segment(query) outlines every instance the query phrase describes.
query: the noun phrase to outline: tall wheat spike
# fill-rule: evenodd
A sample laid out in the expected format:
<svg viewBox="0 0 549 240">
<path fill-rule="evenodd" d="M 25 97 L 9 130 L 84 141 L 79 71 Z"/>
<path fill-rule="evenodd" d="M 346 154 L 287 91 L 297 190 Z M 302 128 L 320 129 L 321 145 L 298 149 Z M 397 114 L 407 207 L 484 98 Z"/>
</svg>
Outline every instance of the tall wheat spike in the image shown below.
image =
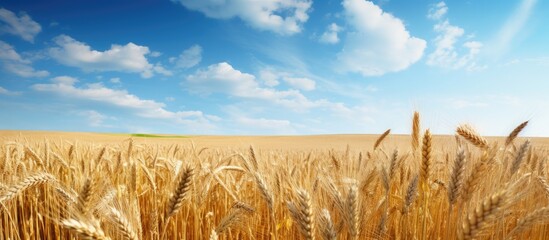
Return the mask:
<svg viewBox="0 0 549 240">
<path fill-rule="evenodd" d="M 465 239 L 472 239 L 483 231 L 489 226 L 490 222 L 496 218 L 499 212 L 503 210 L 507 200 L 507 194 L 504 190 L 491 196 L 484 200 L 473 212 L 469 214 L 467 218 L 464 222 L 461 230 L 458 235 L 458 239 L 462 240 Z"/>
<path fill-rule="evenodd" d="M 391 129 L 389 129 L 387 130 L 382 134 L 381 134 L 375 142 L 373 148 L 375 151 L 383 141 L 390 133 Z"/>
<path fill-rule="evenodd" d="M 188 166 L 183 169 L 179 176 L 177 184 L 172 196 L 168 202 L 166 218 L 169 218 L 177 213 L 181 207 L 184 199 L 190 189 L 192 176 L 193 176 L 193 169 Z"/>
<path fill-rule="evenodd" d="M 456 129 L 456 133 L 464 138 L 474 145 L 482 149 L 487 149 L 488 147 L 488 143 L 486 139 L 485 139 L 476 132 L 473 128 L 468 125 L 461 125 Z"/>
<path fill-rule="evenodd" d="M 4 193 L 0 194 L 0 203 L 7 201 L 17 196 L 26 190 L 34 186 L 57 180 L 53 175 L 46 173 L 37 173 L 27 177 L 23 180 L 7 188 Z"/>
<path fill-rule="evenodd" d="M 420 123 L 420 116 L 418 112 L 416 112 L 418 111 L 414 112 L 412 124 L 412 147 L 415 152 L 419 147 L 420 141 L 420 130 L 421 132 Z"/>
<path fill-rule="evenodd" d="M 432 147 L 432 137 L 429 129 L 427 129 L 423 137 L 422 148 L 422 153 L 421 174 L 421 182 L 422 186 L 426 186 L 429 184 L 429 180 L 431 169 L 431 165 L 432 165 L 431 161 Z"/>
<path fill-rule="evenodd" d="M 297 196 L 297 202 L 288 202 L 288 208 L 292 217 L 297 224 L 299 230 L 302 234 L 306 240 L 315 240 L 315 231 L 313 210 L 311 198 L 308 192 L 302 189 L 298 189 L 296 192 Z"/>
<path fill-rule="evenodd" d="M 110 240 L 110 238 L 106 236 L 103 230 L 99 226 L 95 226 L 91 224 L 73 219 L 66 219 L 61 222 L 62 226 L 75 232 L 83 239 L 98 240 Z"/>
<path fill-rule="evenodd" d="M 518 135 L 527 125 L 529 121 L 526 121 L 520 124 L 510 133 L 506 139 L 505 143 L 505 147 L 506 146 L 510 145 L 513 141 Z"/>
<path fill-rule="evenodd" d="M 463 181 L 463 176 L 465 169 L 465 154 L 464 150 L 459 150 L 456 156 L 454 163 L 453 169 L 451 173 L 451 176 L 448 188 L 448 196 L 449 202 L 451 205 L 455 204 L 456 200 L 458 199 Z"/>
</svg>

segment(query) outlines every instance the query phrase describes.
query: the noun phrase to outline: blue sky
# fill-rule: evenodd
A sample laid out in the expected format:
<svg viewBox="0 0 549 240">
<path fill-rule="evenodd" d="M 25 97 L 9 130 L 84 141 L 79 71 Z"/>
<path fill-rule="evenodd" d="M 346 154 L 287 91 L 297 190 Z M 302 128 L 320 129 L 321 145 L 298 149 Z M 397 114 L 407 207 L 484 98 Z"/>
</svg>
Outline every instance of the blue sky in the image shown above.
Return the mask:
<svg viewBox="0 0 549 240">
<path fill-rule="evenodd" d="M 108 132 L 137 132 L 191 134 L 315 134 L 338 133 L 380 133 L 389 128 L 396 133 L 409 133 L 412 111 L 421 111 L 423 125 L 440 134 L 452 133 L 459 123 L 471 123 L 483 135 L 505 135 L 523 120 L 532 120 L 524 135 L 549 137 L 549 45 L 549 3 L 535 0 L 505 1 L 456 1 L 274 0 L 215 0 L 193 1 L 186 0 L 54 1 L 4 0 L 0 7 L 0 129 L 21 129 Z"/>
</svg>

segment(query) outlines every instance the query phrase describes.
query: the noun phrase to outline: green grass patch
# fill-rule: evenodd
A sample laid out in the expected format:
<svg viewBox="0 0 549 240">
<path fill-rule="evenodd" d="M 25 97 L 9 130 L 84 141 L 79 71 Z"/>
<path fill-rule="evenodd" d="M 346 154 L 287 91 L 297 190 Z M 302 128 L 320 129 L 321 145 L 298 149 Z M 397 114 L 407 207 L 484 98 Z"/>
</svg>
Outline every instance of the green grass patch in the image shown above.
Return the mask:
<svg viewBox="0 0 549 240">
<path fill-rule="evenodd" d="M 187 136 L 175 135 L 160 135 L 150 134 L 138 133 L 134 133 L 129 135 L 132 137 L 136 137 L 153 138 L 187 138 Z"/>
</svg>

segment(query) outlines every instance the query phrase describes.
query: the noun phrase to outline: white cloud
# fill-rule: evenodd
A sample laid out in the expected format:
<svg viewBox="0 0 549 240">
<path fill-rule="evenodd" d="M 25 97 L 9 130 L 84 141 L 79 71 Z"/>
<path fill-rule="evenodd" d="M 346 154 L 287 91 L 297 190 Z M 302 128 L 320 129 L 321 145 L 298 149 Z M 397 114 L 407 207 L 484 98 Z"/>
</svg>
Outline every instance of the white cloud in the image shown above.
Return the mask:
<svg viewBox="0 0 549 240">
<path fill-rule="evenodd" d="M 112 77 L 109 81 L 114 84 L 120 84 L 121 83 L 121 79 L 117 77 L 113 78 Z"/>
<path fill-rule="evenodd" d="M 528 20 L 538 0 L 522 0 L 519 7 L 515 11 L 507 20 L 498 33 L 490 46 L 491 47 L 490 51 L 492 54 L 497 56 L 500 55 L 506 51 L 514 38 L 521 30 Z"/>
<path fill-rule="evenodd" d="M 23 59 L 17 52 L 14 47 L 0 40 L 0 60 L 3 64 L 3 68 L 7 71 L 22 77 L 44 77 L 49 75 L 49 72 L 42 70 L 35 70 L 31 65 L 31 61 L 27 59 Z"/>
<path fill-rule="evenodd" d="M 265 85 L 269 87 L 273 87 L 279 85 L 279 76 L 271 69 L 262 69 L 259 73 L 259 79 L 261 79 Z"/>
<path fill-rule="evenodd" d="M 151 57 L 159 57 L 163 54 L 160 52 L 156 51 L 152 51 L 150 54 Z"/>
<path fill-rule="evenodd" d="M 481 42 L 475 41 L 470 41 L 464 42 L 460 48 L 455 46 L 464 35 L 465 31 L 464 29 L 450 24 L 449 20 L 443 18 L 448 10 L 447 6 L 441 2 L 429 10 L 428 17 L 437 21 L 434 27 L 434 31 L 438 34 L 434 41 L 435 49 L 427 58 L 427 64 L 431 66 L 437 66 L 446 68 L 457 69 L 465 68 L 468 71 L 481 69 L 484 67 L 478 65 L 476 58 L 480 51 L 483 45 Z M 464 39 L 469 39 L 473 36 L 468 36 Z M 436 17 L 431 17 L 432 13 L 436 15 Z"/>
<path fill-rule="evenodd" d="M 293 74 L 275 69 L 270 67 L 266 67 L 259 71 L 259 79 L 265 86 L 270 87 L 274 87 L 279 85 L 281 80 L 293 88 L 300 90 L 309 91 L 313 91 L 316 87 L 316 83 L 314 80 L 304 77 L 297 77 Z"/>
<path fill-rule="evenodd" d="M 27 14 L 23 12 L 19 14 L 19 17 L 14 13 L 4 8 L 0 8 L 0 23 L 1 21 L 0 29 L 0 33 L 7 33 L 15 35 L 20 37 L 26 41 L 33 43 L 35 37 L 41 30 L 41 26 L 36 22 Z"/>
<path fill-rule="evenodd" d="M 63 85 L 67 85 L 67 86 L 71 85 L 71 86 L 78 82 L 78 79 L 74 78 L 75 77 L 65 76 L 59 76 L 52 78 L 51 81 L 57 84 Z"/>
<path fill-rule="evenodd" d="M 257 29 L 272 31 L 284 35 L 291 35 L 300 32 L 303 24 L 308 20 L 308 12 L 312 4 L 312 0 L 263 0 L 259 1 L 255 0 L 226 0 L 222 1 L 216 0 L 204 0 L 200 1 L 190 0 L 171 0 L 181 4 L 189 9 L 201 12 L 210 18 L 221 19 L 229 19 L 237 17 Z"/>
<path fill-rule="evenodd" d="M 100 83 L 88 84 L 84 87 L 79 87 L 75 86 L 77 79 L 66 76 L 52 78 L 52 83 L 44 84 L 35 84 L 30 87 L 36 91 L 54 93 L 66 98 L 84 100 L 102 103 L 117 107 L 134 111 L 137 116 L 146 118 L 172 120 L 178 123 L 187 124 L 210 124 L 201 111 L 181 111 L 173 112 L 165 109 L 165 104 L 151 100 L 144 100 L 123 90 L 118 90 L 107 88 Z"/>
<path fill-rule="evenodd" d="M 81 116 L 85 117 L 87 120 L 89 125 L 93 127 L 105 127 L 104 122 L 107 119 L 109 119 L 109 117 L 102 114 L 96 111 L 92 110 L 83 110 L 85 111 L 80 111 L 76 113 L 80 116 Z"/>
<path fill-rule="evenodd" d="M 69 66 L 81 68 L 86 71 L 114 71 L 140 73 L 142 77 L 147 78 L 152 77 L 155 72 L 166 75 L 166 71 L 159 65 L 154 65 L 148 62 L 146 55 L 150 53 L 149 47 L 144 46 L 140 46 L 130 42 L 124 46 L 113 44 L 109 50 L 103 51 L 92 50 L 90 46 L 82 42 L 80 42 L 66 35 L 60 35 L 53 39 L 57 46 L 49 49 L 50 56 L 62 64 Z"/>
<path fill-rule="evenodd" d="M 338 36 L 338 33 L 343 29 L 335 23 L 333 23 L 328 26 L 326 31 L 322 34 L 319 40 L 321 41 L 319 42 L 330 44 L 335 44 L 339 42 L 340 40 Z"/>
<path fill-rule="evenodd" d="M 448 9 L 447 4 L 446 6 L 445 2 L 439 2 L 429 9 L 427 17 L 434 20 L 438 20 L 440 19 L 447 13 Z"/>
<path fill-rule="evenodd" d="M 169 70 L 164 67 L 159 63 L 156 63 L 153 68 L 154 72 L 156 72 L 163 75 L 168 76 L 173 76 L 173 72 Z"/>
<path fill-rule="evenodd" d="M 383 11 L 380 7 L 369 1 L 359 0 L 343 0 L 344 13 L 349 26 L 351 26 L 353 31 L 348 33 L 346 38 L 344 47 L 337 57 L 341 65 L 341 69 L 347 72 L 357 72 L 365 76 L 375 76 L 382 75 L 388 72 L 397 72 L 405 69 L 420 59 L 426 46 L 426 42 L 422 39 L 412 37 L 401 20 L 390 14 Z"/>
<path fill-rule="evenodd" d="M 283 77 L 282 79 L 291 86 L 301 90 L 307 91 L 311 91 L 315 89 L 316 87 L 316 85 L 315 81 L 312 80 L 307 78 L 287 77 Z"/>
<path fill-rule="evenodd" d="M 255 76 L 235 69 L 229 63 L 223 62 L 211 65 L 204 69 L 199 69 L 194 74 L 187 76 L 186 80 L 183 84 L 189 91 L 200 94 L 223 93 L 233 96 L 243 98 L 263 100 L 298 111 L 306 110 L 312 108 L 323 108 L 336 111 L 346 108 L 342 103 L 334 103 L 323 99 L 319 100 L 310 100 L 298 90 L 291 89 L 289 90 L 279 90 L 272 88 L 260 86 Z"/>
<path fill-rule="evenodd" d="M 22 92 L 18 92 L 10 91 L 2 87 L 0 87 L 0 95 L 14 96 L 22 94 L 20 93 Z"/>
<path fill-rule="evenodd" d="M 174 97 L 165 97 L 165 101 L 170 102 L 172 102 L 176 100 Z"/>
<path fill-rule="evenodd" d="M 202 59 L 202 47 L 198 45 L 194 45 L 189 48 L 183 51 L 176 59 L 172 59 L 173 62 L 175 62 L 177 68 L 190 68 L 195 66 L 199 64 Z"/>
</svg>

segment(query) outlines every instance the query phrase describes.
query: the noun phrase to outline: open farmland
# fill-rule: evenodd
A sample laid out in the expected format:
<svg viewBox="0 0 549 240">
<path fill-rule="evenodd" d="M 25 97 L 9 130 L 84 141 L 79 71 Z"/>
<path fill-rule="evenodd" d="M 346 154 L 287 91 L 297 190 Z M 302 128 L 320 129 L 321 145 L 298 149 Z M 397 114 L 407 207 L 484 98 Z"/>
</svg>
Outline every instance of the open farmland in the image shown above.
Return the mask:
<svg viewBox="0 0 549 240">
<path fill-rule="evenodd" d="M 459 136 L 431 136 L 429 131 L 419 129 L 419 118 L 415 118 L 413 135 L 386 135 L 263 136 L 247 137 L 213 136 L 146 136 L 142 137 L 117 134 L 3 131 L 0 167 L 1 239 L 70 239 L 78 236 L 87 239 L 453 239 L 542 239 L 549 234 L 546 223 L 549 218 L 549 189 L 547 167 L 547 139 L 536 138 L 528 140 L 517 136 L 523 126 L 519 126 L 509 138 L 484 138 L 465 126 L 458 127 Z"/>
</svg>

